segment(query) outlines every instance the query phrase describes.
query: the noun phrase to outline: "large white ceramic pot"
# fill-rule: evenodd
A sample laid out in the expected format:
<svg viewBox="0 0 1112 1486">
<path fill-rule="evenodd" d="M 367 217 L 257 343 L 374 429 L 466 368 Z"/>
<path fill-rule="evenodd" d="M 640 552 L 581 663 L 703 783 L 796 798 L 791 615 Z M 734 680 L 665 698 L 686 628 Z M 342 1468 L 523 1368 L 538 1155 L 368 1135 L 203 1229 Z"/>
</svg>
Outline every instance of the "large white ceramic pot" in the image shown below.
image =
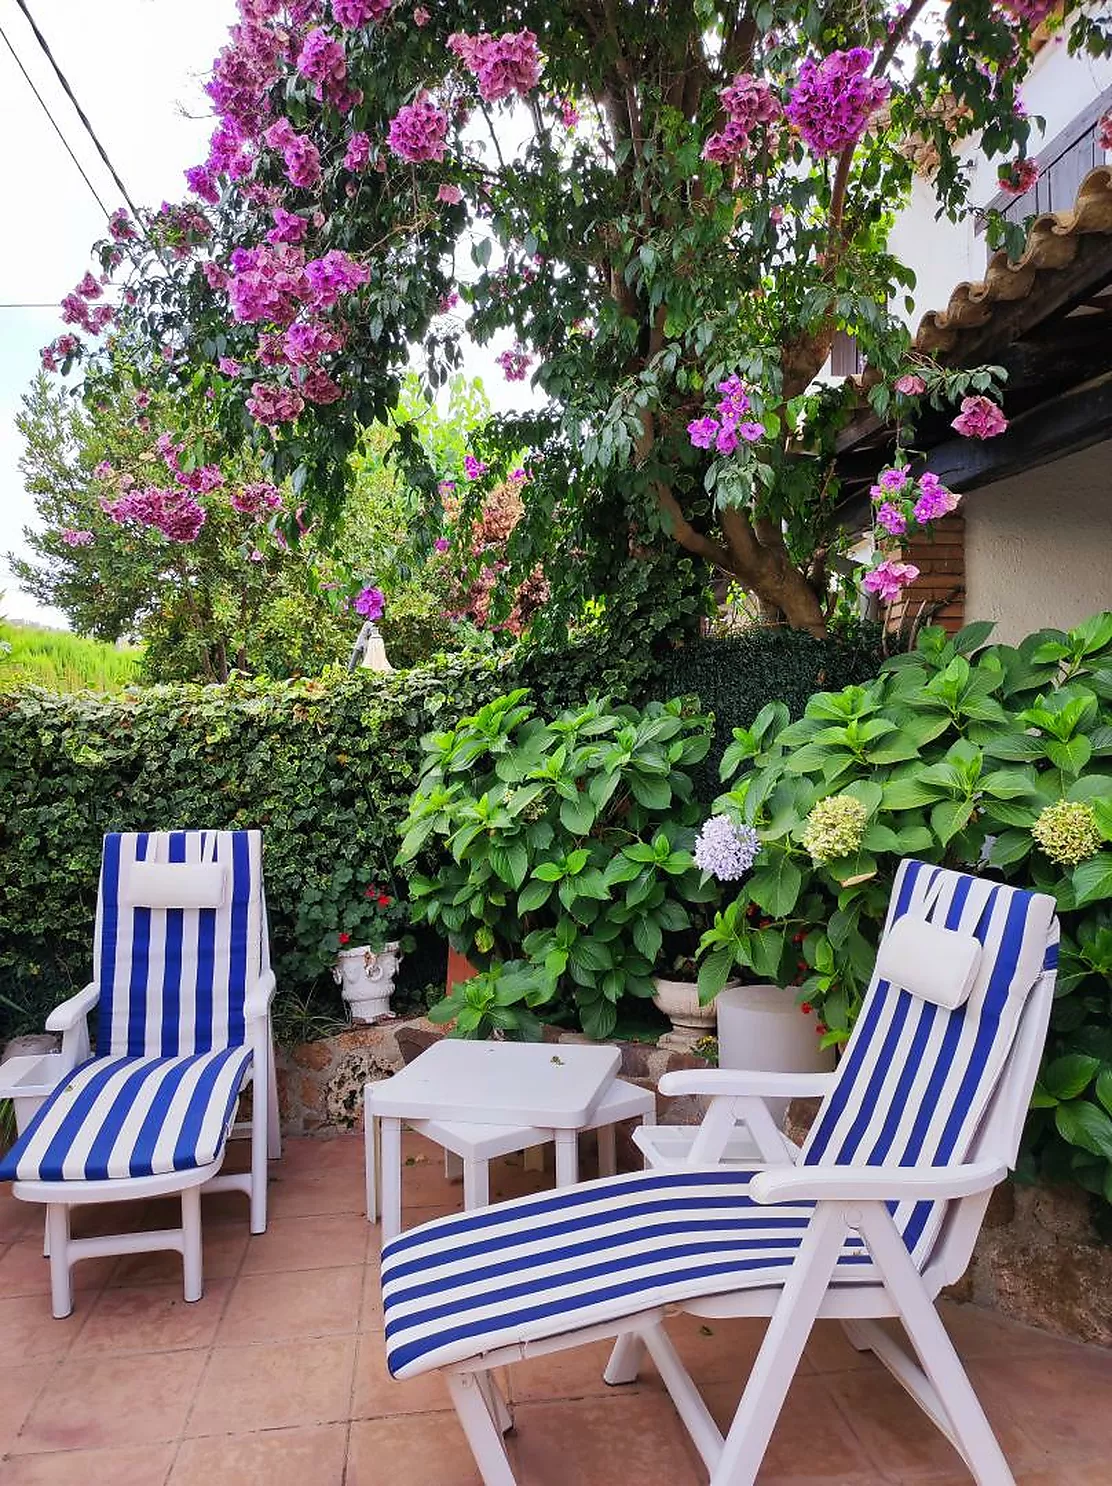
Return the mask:
<svg viewBox="0 0 1112 1486">
<path fill-rule="evenodd" d="M 821 1048 L 815 1014 L 802 1012 L 796 1000 L 794 991 L 769 984 L 729 986 L 719 994 L 711 1009 L 716 1009 L 720 1067 L 779 1072 L 822 1072 L 834 1068 L 834 1048 Z M 766 1104 L 778 1125 L 782 1124 L 789 1100 L 766 1100 Z"/>
<path fill-rule="evenodd" d="M 714 1034 L 716 1018 L 715 1004 L 700 1006 L 696 982 L 654 977 L 655 993 L 653 997 L 653 1004 L 670 1019 L 672 1030 L 658 1039 L 658 1047 L 671 1051 L 689 1052 L 700 1039 Z"/>
<path fill-rule="evenodd" d="M 340 986 L 343 999 L 348 1004 L 353 1021 L 367 1023 L 394 1016 L 390 1004 L 394 981 L 402 958 L 399 942 L 390 942 L 378 953 L 366 946 L 349 948 L 338 952 L 333 969 L 333 977 Z"/>
</svg>

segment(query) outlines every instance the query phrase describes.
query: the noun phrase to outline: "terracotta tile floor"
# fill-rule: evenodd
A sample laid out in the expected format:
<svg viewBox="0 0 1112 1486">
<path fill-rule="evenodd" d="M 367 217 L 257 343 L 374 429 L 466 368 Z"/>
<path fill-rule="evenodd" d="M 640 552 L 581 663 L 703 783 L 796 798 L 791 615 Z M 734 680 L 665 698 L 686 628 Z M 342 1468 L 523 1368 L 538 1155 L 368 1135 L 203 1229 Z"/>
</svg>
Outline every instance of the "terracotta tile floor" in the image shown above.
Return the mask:
<svg viewBox="0 0 1112 1486">
<path fill-rule="evenodd" d="M 247 1237 L 246 1199 L 218 1196 L 205 1206 L 206 1296 L 192 1307 L 181 1300 L 180 1263 L 170 1254 L 80 1264 L 75 1313 L 64 1322 L 51 1319 L 38 1210 L 0 1193 L 0 1486 L 211 1486 L 478 1486 L 478 1477 L 438 1376 L 396 1384 L 384 1369 L 376 1269 L 377 1233 L 362 1217 L 362 1143 L 354 1134 L 329 1141 L 294 1140 L 272 1172 L 270 1228 L 261 1238 Z M 517 1429 L 510 1446 L 520 1486 L 694 1486 L 707 1480 L 650 1366 L 637 1384 L 609 1390 L 600 1379 L 608 1347 L 600 1344 L 507 1370 Z M 873 1359 L 856 1354 L 833 1324 L 819 1324 L 767 1456 L 761 1486 L 953 1486 L 970 1481 L 949 1446 Z M 1112 1353 L 1066 1343 L 967 1307 L 949 1307 L 946 1315 L 1022 1486 L 1108 1486 L 1112 1481 Z M 757 1322 L 701 1322 L 680 1316 L 669 1327 L 719 1423 L 729 1419 L 761 1334 Z M 460 1206 L 461 1188 L 446 1183 L 437 1149 L 408 1134 L 405 1182 L 407 1224 Z M 494 1197 L 536 1190 L 552 1177 L 525 1170 L 518 1157 L 491 1171 Z M 165 1203 L 107 1214 L 116 1224 L 162 1225 Z"/>
</svg>

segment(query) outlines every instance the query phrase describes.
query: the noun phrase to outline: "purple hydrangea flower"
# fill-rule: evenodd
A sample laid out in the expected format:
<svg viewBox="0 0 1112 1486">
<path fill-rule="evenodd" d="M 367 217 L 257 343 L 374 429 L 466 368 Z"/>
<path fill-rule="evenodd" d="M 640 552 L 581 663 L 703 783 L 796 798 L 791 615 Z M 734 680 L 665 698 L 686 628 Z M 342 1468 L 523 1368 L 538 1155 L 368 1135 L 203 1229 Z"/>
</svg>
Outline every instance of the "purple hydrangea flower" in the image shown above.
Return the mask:
<svg viewBox="0 0 1112 1486">
<path fill-rule="evenodd" d="M 761 849 L 761 843 L 757 831 L 749 825 L 736 826 L 725 814 L 708 818 L 699 833 L 693 853 L 695 864 L 705 873 L 712 875 L 721 881 L 738 881 L 750 871 Z"/>
</svg>

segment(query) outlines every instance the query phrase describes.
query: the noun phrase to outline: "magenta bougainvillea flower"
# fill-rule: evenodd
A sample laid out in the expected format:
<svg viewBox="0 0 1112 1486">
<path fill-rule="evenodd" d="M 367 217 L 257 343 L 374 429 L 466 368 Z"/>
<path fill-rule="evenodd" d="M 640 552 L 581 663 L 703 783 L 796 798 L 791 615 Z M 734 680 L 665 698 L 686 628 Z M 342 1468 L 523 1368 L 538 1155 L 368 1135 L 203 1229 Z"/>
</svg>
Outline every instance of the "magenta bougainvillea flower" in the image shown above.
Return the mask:
<svg viewBox="0 0 1112 1486">
<path fill-rule="evenodd" d="M 434 546 L 435 550 L 439 553 L 444 553 L 448 551 L 450 547 L 450 543 L 447 538 L 441 537 L 436 539 Z"/>
<path fill-rule="evenodd" d="M 375 621 L 382 617 L 385 610 L 385 598 L 381 589 L 373 586 L 367 586 L 362 589 L 356 597 L 353 603 L 354 610 L 365 619 Z"/>
<path fill-rule="evenodd" d="M 264 517 L 268 512 L 280 510 L 283 504 L 280 493 L 273 485 L 263 482 L 256 482 L 232 490 L 229 495 L 229 504 L 237 513 L 256 518 Z"/>
<path fill-rule="evenodd" d="M 722 165 L 731 165 L 754 150 L 753 136 L 758 127 L 774 125 L 783 117 L 783 111 L 779 100 L 767 81 L 745 73 L 739 73 L 730 84 L 721 90 L 719 95 L 726 118 L 725 127 L 707 137 L 702 157 Z M 775 144 L 775 131 L 770 131 L 767 142 Z"/>
<path fill-rule="evenodd" d="M 348 141 L 343 161 L 344 168 L 353 172 L 362 172 L 370 161 L 371 143 L 369 136 L 365 133 L 353 133 Z"/>
<path fill-rule="evenodd" d="M 112 213 L 108 223 L 110 235 L 118 242 L 126 242 L 133 241 L 137 235 L 135 227 L 127 211 L 122 207 Z"/>
<path fill-rule="evenodd" d="M 696 448 L 707 449 L 713 447 L 720 426 L 717 419 L 709 415 L 688 423 L 687 428 L 691 444 Z"/>
<path fill-rule="evenodd" d="M 267 427 L 274 427 L 282 423 L 295 421 L 304 408 L 304 399 L 295 389 L 284 386 L 255 382 L 252 387 L 252 395 L 247 401 L 247 409 L 257 421 Z"/>
<path fill-rule="evenodd" d="M 95 540 L 95 535 L 92 531 L 84 529 L 63 529 L 60 534 L 62 540 L 67 546 L 74 547 L 86 546 L 92 544 Z"/>
<path fill-rule="evenodd" d="M 413 103 L 402 107 L 390 122 L 387 139 L 390 150 L 401 159 L 414 163 L 443 160 L 449 119 L 425 93 Z"/>
<path fill-rule="evenodd" d="M 901 535 L 906 532 L 908 523 L 904 512 L 897 506 L 889 501 L 885 501 L 879 507 L 876 513 L 876 521 L 889 535 Z"/>
<path fill-rule="evenodd" d="M 333 17 L 337 23 L 348 29 L 356 29 L 364 26 L 371 22 L 381 22 L 388 17 L 392 7 L 393 0 L 332 0 L 331 6 Z"/>
<path fill-rule="evenodd" d="M 228 295 L 234 319 L 240 323 L 271 322 L 278 325 L 287 325 L 295 318 L 301 303 L 308 297 L 310 289 L 301 249 L 286 244 L 262 245 L 251 249 L 235 249 L 231 258 L 232 274 L 228 283 Z"/>
<path fill-rule="evenodd" d="M 1003 165 L 999 168 L 998 177 L 1002 189 L 1009 194 L 1021 197 L 1034 187 L 1040 177 L 1040 167 L 1036 161 L 1028 157 L 1024 157 Z"/>
<path fill-rule="evenodd" d="M 885 80 L 867 76 L 873 57 L 870 49 L 858 47 L 847 51 L 834 51 L 817 63 L 811 58 L 805 58 L 800 68 L 799 79 L 791 93 L 785 112 L 811 150 L 821 156 L 837 154 L 854 145 L 865 131 L 872 116 L 888 97 L 889 85 Z"/>
<path fill-rule="evenodd" d="M 320 405 L 332 404 L 343 396 L 343 389 L 324 369 L 316 368 L 305 372 L 299 383 L 299 388 L 307 401 Z"/>
<path fill-rule="evenodd" d="M 307 366 L 316 364 L 321 355 L 332 353 L 342 348 L 346 340 L 342 331 L 316 320 L 292 324 L 286 331 L 283 340 L 285 358 L 290 364 Z"/>
<path fill-rule="evenodd" d="M 922 377 L 913 373 L 907 373 L 898 378 L 895 383 L 895 387 L 898 392 L 908 396 L 917 396 L 926 391 L 926 383 Z"/>
<path fill-rule="evenodd" d="M 999 406 L 985 396 L 971 396 L 963 399 L 959 416 L 953 420 L 951 426 L 960 434 L 966 437 L 986 439 L 1002 434 L 1008 427 L 1007 420 Z"/>
<path fill-rule="evenodd" d="M 467 479 L 474 480 L 481 478 L 488 470 L 489 466 L 484 462 L 469 454 L 464 457 L 464 471 Z"/>
<path fill-rule="evenodd" d="M 159 530 L 171 541 L 186 543 L 196 540 L 207 518 L 206 509 L 191 495 L 178 490 L 147 487 L 124 494 L 114 501 L 101 501 L 102 508 L 116 524 L 132 524 L 150 527 Z"/>
<path fill-rule="evenodd" d="M 496 102 L 516 94 L 524 97 L 538 85 L 542 67 L 536 35 L 527 29 L 517 33 L 505 33 L 500 38 L 484 32 L 474 36 L 458 33 L 449 36 L 447 45 L 476 77 L 482 98 L 487 102 Z"/>
<path fill-rule="evenodd" d="M 532 362 L 532 358 L 524 347 L 516 343 L 513 348 L 502 352 L 496 358 L 496 362 L 502 369 L 507 382 L 524 381 Z"/>
<path fill-rule="evenodd" d="M 463 191 L 455 184 L 443 183 L 438 189 L 436 201 L 452 205 L 459 204 L 463 199 Z"/>
<path fill-rule="evenodd" d="M 274 226 L 267 234 L 267 241 L 273 244 L 281 243 L 296 244 L 302 242 L 310 223 L 306 217 L 289 211 L 280 206 L 275 206 L 272 211 Z"/>
<path fill-rule="evenodd" d="M 716 385 L 721 398 L 717 405 L 718 418 L 708 414 L 687 424 L 687 431 L 693 447 L 705 449 L 714 448 L 719 454 L 729 455 L 735 452 L 741 442 L 754 443 L 766 434 L 764 426 L 756 420 L 741 421 L 751 408 L 751 398 L 740 378 L 735 373 Z"/>
<path fill-rule="evenodd" d="M 890 602 L 898 598 L 904 588 L 912 584 L 919 576 L 919 570 L 914 564 L 885 560 L 865 575 L 863 586 L 866 591 L 877 594 L 884 602 Z"/>
<path fill-rule="evenodd" d="M 305 264 L 305 275 L 309 288 L 308 300 L 316 309 L 331 309 L 340 297 L 367 283 L 370 277 L 369 269 L 359 264 L 347 254 L 339 250 L 331 250 L 319 259 L 311 260 Z"/>
</svg>

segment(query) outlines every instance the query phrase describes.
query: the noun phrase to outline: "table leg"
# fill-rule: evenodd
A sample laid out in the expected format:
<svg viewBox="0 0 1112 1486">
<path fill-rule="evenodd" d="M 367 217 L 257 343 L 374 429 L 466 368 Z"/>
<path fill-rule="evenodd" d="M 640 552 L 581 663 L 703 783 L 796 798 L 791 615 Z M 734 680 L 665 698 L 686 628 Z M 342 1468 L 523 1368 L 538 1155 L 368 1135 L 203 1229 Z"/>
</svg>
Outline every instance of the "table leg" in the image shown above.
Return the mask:
<svg viewBox="0 0 1112 1486">
<path fill-rule="evenodd" d="M 556 1129 L 554 1133 L 555 1141 L 556 1187 L 574 1186 L 578 1181 L 578 1132 L 574 1130 Z"/>
<path fill-rule="evenodd" d="M 401 1230 L 401 1208 L 402 1204 L 401 1181 L 402 1176 L 401 1129 L 401 1119 L 394 1117 L 381 1117 L 379 1121 L 380 1133 L 382 1217 L 382 1237 L 384 1241 L 397 1235 Z"/>
<path fill-rule="evenodd" d="M 449 1181 L 457 1181 L 463 1178 L 464 1172 L 464 1166 L 463 1159 L 454 1152 L 445 1147 L 444 1156 L 445 1179 Z"/>
<path fill-rule="evenodd" d="M 464 1208 L 469 1211 L 475 1208 L 489 1205 L 489 1169 L 487 1160 L 465 1158 L 463 1164 L 464 1190 Z"/>
<path fill-rule="evenodd" d="M 376 1150 L 377 1136 L 376 1119 L 369 1107 L 369 1103 L 365 1102 L 364 1111 L 365 1175 L 366 1187 L 366 1210 L 368 1223 L 374 1223 L 377 1219 L 377 1167 Z"/>
<path fill-rule="evenodd" d="M 616 1130 L 614 1125 L 608 1125 L 597 1128 L 598 1168 L 600 1177 L 615 1175 L 617 1170 L 616 1159 Z"/>
</svg>

